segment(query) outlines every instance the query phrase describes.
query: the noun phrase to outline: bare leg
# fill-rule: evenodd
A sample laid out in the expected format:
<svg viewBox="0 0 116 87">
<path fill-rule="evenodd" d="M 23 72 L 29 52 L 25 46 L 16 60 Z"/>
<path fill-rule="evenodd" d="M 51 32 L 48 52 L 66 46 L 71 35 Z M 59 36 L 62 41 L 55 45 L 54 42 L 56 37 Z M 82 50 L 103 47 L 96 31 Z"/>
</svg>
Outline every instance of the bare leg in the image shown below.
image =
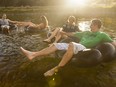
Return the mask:
<svg viewBox="0 0 116 87">
<path fill-rule="evenodd" d="M 50 54 L 56 51 L 58 49 L 53 45 L 50 47 L 48 47 L 42 50 L 37 52 L 33 52 L 26 50 L 25 49 L 21 47 L 22 52 L 28 57 L 28 59 L 32 60 L 34 58 L 38 56 L 42 56 Z"/>
<path fill-rule="evenodd" d="M 60 30 L 60 28 L 56 28 L 52 33 L 50 37 L 49 38 L 44 40 L 46 42 L 51 42 L 51 39 L 55 37 Z"/>
<path fill-rule="evenodd" d="M 71 59 L 73 55 L 73 51 L 74 47 L 72 43 L 70 43 L 68 49 L 64 55 L 62 59 L 58 65 L 58 66 L 55 67 L 48 71 L 44 73 L 44 76 L 52 76 L 59 67 L 62 67 L 66 65 Z"/>
<path fill-rule="evenodd" d="M 51 46 L 53 45 L 53 43 L 57 43 L 61 38 L 65 38 L 69 37 L 65 35 L 61 35 L 59 32 L 56 37 L 54 42 L 50 44 L 48 45 Z"/>
<path fill-rule="evenodd" d="M 61 36 L 62 37 L 60 33 L 58 32 L 57 36 L 55 37 L 55 41 L 52 43 L 50 44 L 48 45 L 51 46 L 53 45 L 53 43 L 56 43 L 60 40 Z"/>
<path fill-rule="evenodd" d="M 58 33 L 55 39 L 54 43 L 56 43 L 61 39 L 62 35 L 59 33 Z"/>
<path fill-rule="evenodd" d="M 58 66 L 61 67 L 65 66 L 72 58 L 72 57 L 74 53 L 74 50 L 73 52 L 74 47 L 72 43 L 70 43 L 67 51 L 64 55 L 61 61 Z"/>
</svg>

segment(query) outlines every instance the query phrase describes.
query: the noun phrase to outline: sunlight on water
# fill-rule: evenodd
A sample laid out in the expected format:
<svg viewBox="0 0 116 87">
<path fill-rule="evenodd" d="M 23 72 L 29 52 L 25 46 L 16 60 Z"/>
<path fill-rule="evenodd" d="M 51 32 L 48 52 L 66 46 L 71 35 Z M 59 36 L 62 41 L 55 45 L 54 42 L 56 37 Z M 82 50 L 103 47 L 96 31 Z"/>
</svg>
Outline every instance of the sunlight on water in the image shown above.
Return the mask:
<svg viewBox="0 0 116 87">
<path fill-rule="evenodd" d="M 52 76 L 47 78 L 48 86 L 51 87 L 56 87 L 60 85 L 62 81 L 60 75 L 57 73 L 56 73 Z"/>
<path fill-rule="evenodd" d="M 90 21 L 82 21 L 80 22 L 79 23 L 79 29 L 83 31 L 87 31 L 90 30 Z"/>
<path fill-rule="evenodd" d="M 52 79 L 48 82 L 49 86 L 50 87 L 55 87 L 56 86 L 56 82 L 54 77 L 53 79 Z"/>
</svg>

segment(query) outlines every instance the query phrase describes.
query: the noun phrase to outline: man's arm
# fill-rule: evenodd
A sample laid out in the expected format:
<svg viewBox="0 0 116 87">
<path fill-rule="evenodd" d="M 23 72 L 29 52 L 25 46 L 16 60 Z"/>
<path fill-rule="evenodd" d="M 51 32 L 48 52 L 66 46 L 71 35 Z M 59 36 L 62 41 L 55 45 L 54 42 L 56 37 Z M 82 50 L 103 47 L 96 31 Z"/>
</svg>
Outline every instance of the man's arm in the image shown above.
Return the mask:
<svg viewBox="0 0 116 87">
<path fill-rule="evenodd" d="M 68 33 L 63 31 L 61 31 L 59 32 L 63 35 L 72 36 L 74 36 L 75 32 Z"/>
</svg>

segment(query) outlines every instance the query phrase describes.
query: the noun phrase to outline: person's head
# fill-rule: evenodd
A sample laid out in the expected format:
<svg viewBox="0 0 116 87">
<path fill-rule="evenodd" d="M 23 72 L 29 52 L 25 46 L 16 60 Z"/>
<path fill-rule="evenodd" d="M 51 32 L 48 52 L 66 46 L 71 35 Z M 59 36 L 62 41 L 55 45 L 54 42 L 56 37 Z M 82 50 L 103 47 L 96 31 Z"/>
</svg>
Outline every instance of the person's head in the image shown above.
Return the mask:
<svg viewBox="0 0 116 87">
<path fill-rule="evenodd" d="M 90 27 L 92 32 L 96 32 L 99 31 L 102 25 L 102 24 L 101 20 L 97 19 L 93 19 L 91 22 L 91 23 Z"/>
<path fill-rule="evenodd" d="M 69 16 L 67 21 L 69 22 L 67 23 L 75 23 L 76 22 L 76 18 L 73 16 Z"/>
<path fill-rule="evenodd" d="M 7 17 L 5 13 L 2 15 L 3 20 L 4 19 L 8 18 Z"/>
</svg>

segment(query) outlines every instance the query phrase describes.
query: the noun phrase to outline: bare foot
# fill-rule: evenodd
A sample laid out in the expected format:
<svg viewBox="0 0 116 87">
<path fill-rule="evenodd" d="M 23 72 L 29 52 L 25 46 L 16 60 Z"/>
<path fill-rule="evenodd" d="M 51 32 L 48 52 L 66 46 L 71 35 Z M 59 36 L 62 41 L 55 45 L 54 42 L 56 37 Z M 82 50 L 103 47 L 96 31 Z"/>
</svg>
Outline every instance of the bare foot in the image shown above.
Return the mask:
<svg viewBox="0 0 116 87">
<path fill-rule="evenodd" d="M 54 69 L 53 67 L 50 71 L 49 69 L 46 73 L 45 71 L 44 76 L 46 77 L 51 76 L 55 74 L 55 72 L 59 71 L 58 70 L 56 66 Z"/>
<path fill-rule="evenodd" d="M 51 43 L 51 40 L 47 39 L 46 39 L 42 42 Z"/>
<path fill-rule="evenodd" d="M 28 51 L 21 47 L 20 48 L 24 54 L 28 57 L 29 60 L 32 60 L 34 58 L 34 54 L 33 56 L 34 52 L 32 52 Z"/>
</svg>

